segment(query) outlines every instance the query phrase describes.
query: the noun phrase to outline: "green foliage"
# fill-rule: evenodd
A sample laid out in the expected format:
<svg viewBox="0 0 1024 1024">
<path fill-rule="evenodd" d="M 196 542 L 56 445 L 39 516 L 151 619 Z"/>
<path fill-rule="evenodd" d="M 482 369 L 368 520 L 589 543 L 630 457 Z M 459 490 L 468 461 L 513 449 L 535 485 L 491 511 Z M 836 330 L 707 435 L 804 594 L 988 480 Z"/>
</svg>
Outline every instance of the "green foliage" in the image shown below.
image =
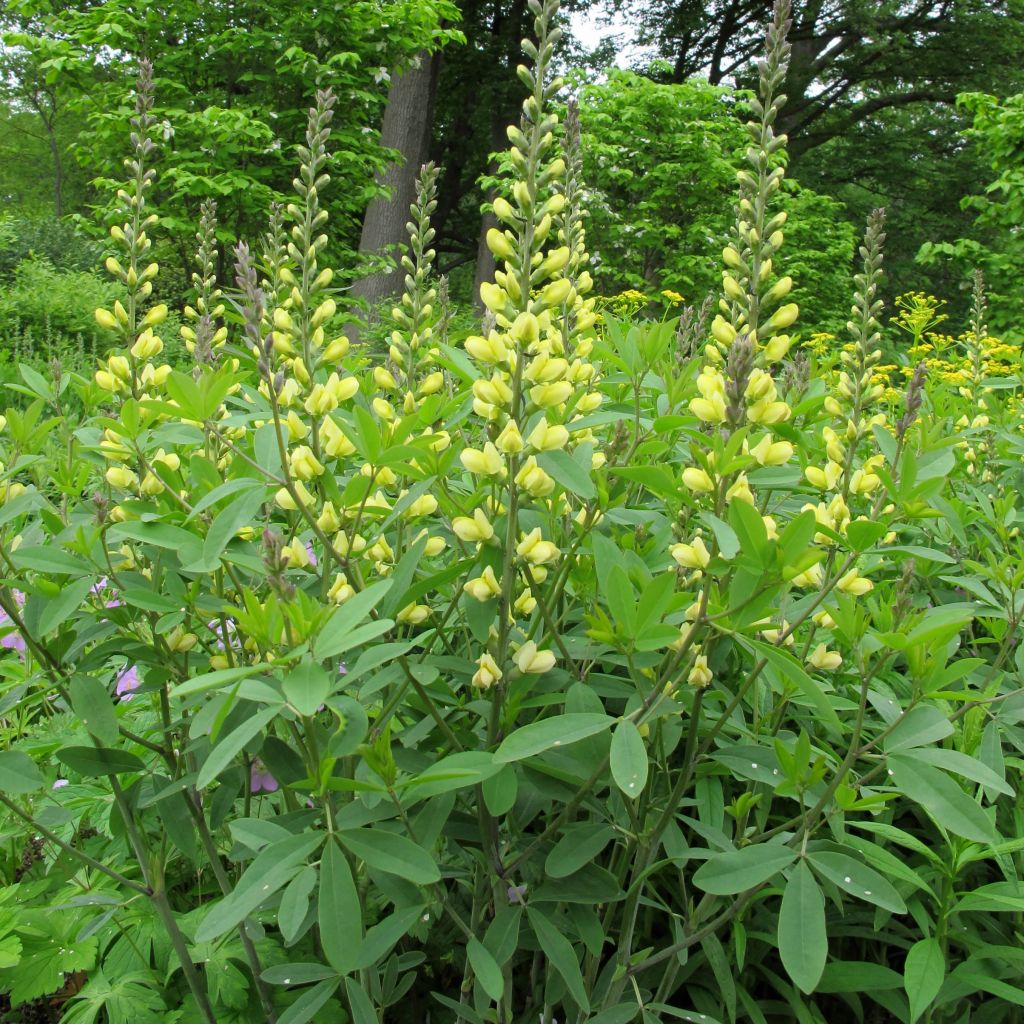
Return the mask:
<svg viewBox="0 0 1024 1024">
<path fill-rule="evenodd" d="M 633 290 L 652 295 L 667 289 L 698 305 L 721 284 L 718 251 L 725 243 L 733 218 L 735 174 L 748 139 L 743 122 L 744 101 L 731 91 L 696 80 L 666 85 L 627 71 L 612 69 L 604 81 L 582 85 L 579 95 L 582 127 L 583 177 L 587 184 L 588 238 L 594 258 L 596 280 L 605 295 Z M 790 270 L 808 320 L 822 330 L 838 330 L 846 321 L 848 282 L 855 236 L 838 203 L 790 182 L 782 206 L 792 218 Z"/>
<path fill-rule="evenodd" d="M 1024 134 L 1024 92 L 1001 100 L 994 96 L 975 93 L 960 95 L 959 100 L 962 107 L 973 114 L 974 120 L 968 135 L 994 175 L 982 194 L 969 196 L 963 200 L 964 209 L 974 212 L 976 220 L 970 235 L 953 240 L 946 238 L 923 245 L 918 255 L 919 260 L 929 265 L 951 262 L 966 277 L 972 268 L 983 268 L 989 285 L 992 324 L 997 330 L 1017 333 L 1024 310 L 1024 291 L 1021 287 L 1018 269 L 1024 255 L 1019 230 L 1024 214 L 1024 162 L 1021 157 Z"/>
<path fill-rule="evenodd" d="M 930 381 L 901 353 L 882 364 L 884 216 L 869 217 L 843 346 L 790 356 L 799 309 L 787 258 L 799 211 L 787 214 L 779 114 L 789 52 L 786 5 L 776 7 L 737 181 L 736 215 L 720 240 L 722 294 L 710 325 L 692 307 L 660 322 L 598 314 L 587 253 L 579 145 L 570 115 L 562 144 L 553 105 L 556 0 L 531 0 L 535 32 L 519 75 L 527 95 L 494 193 L 496 275 L 480 289 L 487 322 L 464 337 L 451 333 L 432 246 L 434 168 L 423 170 L 388 353 L 353 352 L 339 328 L 336 276 L 326 262 L 326 171 L 337 98 L 322 90 L 309 114 L 290 205 L 273 213 L 258 252 L 236 245 L 233 286 L 216 275 L 214 209 L 204 208 L 185 337 L 192 362 L 176 370 L 167 357 L 172 320 L 157 291 L 153 70 L 142 64 L 109 271 L 117 292 L 95 314 L 112 347 L 82 391 L 82 416 L 66 416 L 61 382 L 24 366 L 19 398 L 0 424 L 0 704 L 6 749 L 0 752 L 0 980 L 15 1005 L 51 997 L 65 1021 L 445 1021 L 600 1024 L 663 1020 L 1020 1021 L 1021 804 L 1024 586 L 1021 350 L 989 337 L 980 283 L 971 321 Z M 933 335 L 935 305 L 911 297 L 905 305 L 915 346 Z"/>
<path fill-rule="evenodd" d="M 442 19 L 457 20 L 457 10 L 445 1 L 393 0 L 383 4 L 362 0 L 312 10 L 254 0 L 229 6 L 173 4 L 164 8 L 107 2 L 76 8 L 43 0 L 17 4 L 16 19 L 10 19 L 7 44 L 24 52 L 86 117 L 89 125 L 78 137 L 74 155 L 96 176 L 105 196 L 121 175 L 120 158 L 129 142 L 125 132 L 128 114 L 120 72 L 124 56 L 139 53 L 154 61 L 159 77 L 160 106 L 155 111 L 165 145 L 165 163 L 156 203 L 165 217 L 165 234 L 174 244 L 176 263 L 187 261 L 204 199 L 217 199 L 223 242 L 259 234 L 268 205 L 288 190 L 293 163 L 291 143 L 301 132 L 308 92 L 316 84 L 333 87 L 347 110 L 331 165 L 338 230 L 335 244 L 355 247 L 359 217 L 377 188 L 372 171 L 383 167 L 388 156 L 378 144 L 376 133 L 388 72 L 422 50 L 431 50 L 453 36 L 451 29 L 441 27 Z"/>
</svg>

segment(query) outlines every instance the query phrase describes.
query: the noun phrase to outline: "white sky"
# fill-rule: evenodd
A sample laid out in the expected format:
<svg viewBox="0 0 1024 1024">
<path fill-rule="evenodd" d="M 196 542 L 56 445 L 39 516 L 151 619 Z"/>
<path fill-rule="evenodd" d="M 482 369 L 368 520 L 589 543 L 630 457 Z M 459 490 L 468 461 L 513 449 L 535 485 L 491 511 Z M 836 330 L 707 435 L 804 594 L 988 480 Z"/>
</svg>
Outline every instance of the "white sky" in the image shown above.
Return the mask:
<svg viewBox="0 0 1024 1024">
<path fill-rule="evenodd" d="M 573 34 L 587 50 L 591 50 L 608 37 L 616 37 L 617 56 L 616 64 L 621 67 L 628 67 L 635 57 L 643 52 L 644 48 L 635 43 L 635 31 L 627 25 L 621 15 L 609 17 L 596 4 L 597 10 L 592 7 L 589 12 L 575 12 L 569 17 Z"/>
</svg>

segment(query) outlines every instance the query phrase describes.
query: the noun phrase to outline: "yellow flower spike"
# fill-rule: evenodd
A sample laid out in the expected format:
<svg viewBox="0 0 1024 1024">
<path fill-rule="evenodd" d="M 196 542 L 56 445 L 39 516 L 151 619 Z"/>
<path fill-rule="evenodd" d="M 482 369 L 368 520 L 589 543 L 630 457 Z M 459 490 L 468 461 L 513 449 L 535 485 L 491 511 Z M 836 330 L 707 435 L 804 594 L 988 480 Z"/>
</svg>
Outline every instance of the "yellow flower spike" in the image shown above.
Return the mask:
<svg viewBox="0 0 1024 1024">
<path fill-rule="evenodd" d="M 824 610 L 820 610 L 812 615 L 812 622 L 816 625 L 822 628 L 829 629 L 835 628 L 836 623 L 829 613 Z"/>
<path fill-rule="evenodd" d="M 697 494 L 710 492 L 714 490 L 715 486 L 714 482 L 708 473 L 703 469 L 696 467 L 687 467 L 682 474 L 682 484 L 690 491 Z"/>
<path fill-rule="evenodd" d="M 838 582 L 836 586 L 840 591 L 856 596 L 863 596 L 872 590 L 874 586 L 873 582 L 865 577 L 860 576 L 855 568 L 843 576 Z"/>
<path fill-rule="evenodd" d="M 489 249 L 496 259 L 504 261 L 512 259 L 515 253 L 512 243 L 505 232 L 496 228 L 490 228 L 486 235 L 486 243 Z"/>
<path fill-rule="evenodd" d="M 138 360 L 147 360 L 160 354 L 163 350 L 163 341 L 148 328 L 141 333 L 131 349 L 132 356 Z"/>
<path fill-rule="evenodd" d="M 345 434 L 333 419 L 327 417 L 321 425 L 319 432 L 319 438 L 321 446 L 325 454 L 333 458 L 349 456 L 355 452 L 355 447 Z"/>
<path fill-rule="evenodd" d="M 365 556 L 372 561 L 379 564 L 387 562 L 393 561 L 394 557 L 394 551 L 390 545 L 384 537 L 379 537 L 373 544 L 366 548 Z"/>
<path fill-rule="evenodd" d="M 540 308 L 549 308 L 562 305 L 570 301 L 575 292 L 572 283 L 567 277 L 551 282 L 543 288 L 539 296 Z"/>
<path fill-rule="evenodd" d="M 699 689 L 707 688 L 713 680 L 714 676 L 708 664 L 707 656 L 699 652 L 695 657 L 694 663 L 689 672 L 687 678 L 687 682 L 692 686 Z"/>
<path fill-rule="evenodd" d="M 670 546 L 669 553 L 679 566 L 692 569 L 705 569 L 710 561 L 710 554 L 702 538 L 696 537 L 692 544 L 677 543 Z"/>
<path fill-rule="evenodd" d="M 467 338 L 464 343 L 464 347 L 469 355 L 480 363 L 489 364 L 502 364 L 507 361 L 509 353 L 508 349 L 498 332 L 492 331 L 487 338 L 480 336 L 472 336 Z"/>
<path fill-rule="evenodd" d="M 779 540 L 779 535 L 776 521 L 773 517 L 767 515 L 761 516 L 765 527 L 767 538 L 770 540 Z"/>
<path fill-rule="evenodd" d="M 444 374 L 440 371 L 434 371 L 426 376 L 421 383 L 417 392 L 422 396 L 429 396 L 437 393 L 444 387 Z"/>
<path fill-rule="evenodd" d="M 563 270 L 571 258 L 571 250 L 566 246 L 562 246 L 551 251 L 542 261 L 536 272 L 537 280 L 543 280 Z"/>
<path fill-rule="evenodd" d="M 794 577 L 792 581 L 794 585 L 803 589 L 820 589 L 824 581 L 824 575 L 820 563 L 816 563 L 808 569 Z"/>
<path fill-rule="evenodd" d="M 289 411 L 284 420 L 288 433 L 288 439 L 290 443 L 303 440 L 309 434 L 310 428 L 294 411 Z"/>
<path fill-rule="evenodd" d="M 799 307 L 797 303 L 789 303 L 778 308 L 763 326 L 762 330 L 766 335 L 781 330 L 785 330 L 795 322 L 799 314 Z"/>
<path fill-rule="evenodd" d="M 573 385 L 567 381 L 560 381 L 547 384 L 537 385 L 530 389 L 530 400 L 537 407 L 543 409 L 551 408 L 562 404 L 567 401 L 573 392 Z"/>
<path fill-rule="evenodd" d="M 447 546 L 446 540 L 439 535 L 434 537 L 428 537 L 424 550 L 424 557 L 435 557 L 443 552 Z M 422 530 L 415 540 L 418 540 L 428 531 Z"/>
<path fill-rule="evenodd" d="M 341 336 L 332 340 L 323 351 L 321 358 L 323 362 L 332 363 L 337 362 L 347 354 L 350 348 L 350 342 L 347 337 Z"/>
<path fill-rule="evenodd" d="M 746 401 L 750 403 L 756 403 L 766 398 L 773 402 L 777 394 L 774 382 L 769 374 L 761 368 L 755 368 L 750 374 L 744 394 Z"/>
<path fill-rule="evenodd" d="M 393 421 L 396 417 L 396 411 L 390 402 L 379 396 L 372 399 L 371 406 L 375 414 L 382 420 L 389 422 Z"/>
<path fill-rule="evenodd" d="M 532 448 L 542 452 L 560 449 L 566 445 L 569 439 L 569 433 L 565 426 L 559 424 L 549 425 L 545 417 L 541 418 L 529 435 L 528 441 Z"/>
<path fill-rule="evenodd" d="M 716 394 L 710 399 L 702 398 L 694 398 L 689 403 L 689 409 L 692 414 L 705 423 L 719 424 L 725 421 L 727 413 L 726 403 L 723 396 Z"/>
<path fill-rule="evenodd" d="M 311 378 L 309 372 L 301 356 L 297 356 L 291 360 L 290 367 L 291 372 L 295 379 L 304 385 L 309 385 Z"/>
<path fill-rule="evenodd" d="M 333 502 L 327 501 L 324 505 L 322 510 L 316 521 L 319 529 L 326 534 L 332 534 L 337 532 L 341 527 L 341 520 L 335 507 Z"/>
<path fill-rule="evenodd" d="M 786 441 L 773 442 L 770 434 L 766 434 L 757 445 L 749 450 L 749 454 L 754 457 L 759 465 L 774 467 L 785 465 L 794 455 L 794 446 Z"/>
<path fill-rule="evenodd" d="M 827 671 L 832 671 L 839 668 L 842 664 L 843 658 L 838 652 L 828 651 L 825 644 L 821 642 L 807 658 L 807 664 L 817 669 Z"/>
<path fill-rule="evenodd" d="M 747 408 L 746 415 L 748 420 L 752 423 L 764 426 L 772 426 L 785 421 L 792 415 L 792 410 L 786 402 L 780 401 L 772 401 L 767 398 L 763 398 Z"/>
<path fill-rule="evenodd" d="M 378 366 L 373 369 L 372 377 L 374 384 L 378 389 L 386 391 L 393 390 L 397 390 L 398 386 L 397 382 L 392 374 L 384 367 Z"/>
<path fill-rule="evenodd" d="M 404 514 L 405 518 L 411 519 L 433 514 L 438 510 L 438 501 L 432 494 L 423 494 L 412 502 L 406 510 Z"/>
<path fill-rule="evenodd" d="M 538 340 L 540 331 L 540 324 L 537 316 L 533 312 L 525 311 L 518 314 L 509 329 L 509 337 L 523 348 L 527 348 L 532 345 Z"/>
<path fill-rule="evenodd" d="M 495 314 L 504 313 L 509 301 L 509 297 L 505 290 L 497 284 L 489 282 L 483 282 L 480 287 L 480 297 L 486 309 Z"/>
<path fill-rule="evenodd" d="M 576 402 L 575 407 L 576 411 L 582 414 L 593 412 L 602 404 L 604 396 L 600 392 L 592 391 L 584 395 Z"/>
<path fill-rule="evenodd" d="M 172 652 L 179 653 L 186 653 L 194 647 L 198 641 L 198 637 L 193 633 L 187 631 L 180 625 L 175 627 L 165 638 L 165 642 L 167 646 Z"/>
<path fill-rule="evenodd" d="M 538 650 L 536 643 L 532 641 L 526 641 L 518 651 L 515 657 L 516 664 L 522 674 L 543 674 L 553 668 L 556 660 L 553 652 Z"/>
<path fill-rule="evenodd" d="M 488 380 L 477 380 L 473 382 L 472 389 L 474 396 L 479 402 L 496 407 L 502 407 L 510 404 L 513 396 L 511 388 L 501 374 L 496 373 Z"/>
<path fill-rule="evenodd" d="M 463 465 L 471 474 L 482 476 L 490 476 L 500 474 L 504 469 L 504 462 L 499 452 L 492 442 L 487 442 L 482 450 L 467 448 L 462 452 L 460 458 Z"/>
<path fill-rule="evenodd" d="M 795 638 L 793 634 L 788 632 L 790 624 L 787 620 L 783 619 L 780 626 L 763 629 L 760 632 L 761 637 L 774 646 L 778 646 L 781 643 L 791 647 L 795 645 Z M 781 639 L 785 634 L 785 640 Z"/>
<path fill-rule="evenodd" d="M 486 602 L 501 593 L 501 587 L 495 575 L 492 567 L 487 566 L 481 576 L 467 581 L 463 587 L 463 591 L 472 598 L 480 602 Z"/>
<path fill-rule="evenodd" d="M 115 392 L 123 387 L 122 382 L 112 374 L 104 370 L 95 372 L 94 379 L 96 383 L 102 390 L 110 392 Z"/>
<path fill-rule="evenodd" d="M 505 426 L 495 440 L 495 447 L 504 454 L 517 454 L 524 449 L 525 443 L 519 430 L 518 426 L 514 420 L 509 419 Z"/>
<path fill-rule="evenodd" d="M 311 319 L 311 326 L 315 329 L 319 327 L 334 316 L 337 310 L 336 302 L 332 299 L 328 298 L 316 308 Z"/>
<path fill-rule="evenodd" d="M 533 596 L 531 591 L 528 589 L 520 593 L 513 604 L 513 609 L 516 614 L 525 617 L 531 615 L 536 608 L 537 602 Z"/>
<path fill-rule="evenodd" d="M 282 487 L 275 493 L 275 501 L 278 506 L 287 511 L 297 511 L 299 507 L 296 503 L 288 489 Z M 293 485 L 296 494 L 303 507 L 308 507 L 314 504 L 315 500 L 300 480 Z"/>
<path fill-rule="evenodd" d="M 477 690 L 488 691 L 494 684 L 502 679 L 503 673 L 490 653 L 484 652 L 477 661 L 478 668 L 471 679 L 471 685 Z"/>
<path fill-rule="evenodd" d="M 431 610 L 429 606 L 413 602 L 406 606 L 397 613 L 396 618 L 398 622 L 414 625 L 420 625 L 430 616 Z"/>
<path fill-rule="evenodd" d="M 726 500 L 730 502 L 734 500 L 739 500 L 751 505 L 755 504 L 755 499 L 745 473 L 740 473 L 736 480 L 728 489 L 726 493 Z"/>
<path fill-rule="evenodd" d="M 515 483 L 535 498 L 547 497 L 553 492 L 555 485 L 555 480 L 539 466 L 534 456 L 530 456 L 523 464 L 515 477 Z"/>
<path fill-rule="evenodd" d="M 134 472 L 123 466 L 110 466 L 105 473 L 105 478 L 111 486 L 123 490 L 132 490 L 138 485 L 138 477 Z"/>
<path fill-rule="evenodd" d="M 114 377 L 121 381 L 128 382 L 131 378 L 131 366 L 127 357 L 116 355 L 111 355 L 107 361 L 107 369 Z"/>
<path fill-rule="evenodd" d="M 114 314 L 107 310 L 102 308 L 97 308 L 94 313 L 95 319 L 98 325 L 109 330 L 116 330 L 119 326 L 118 321 Z"/>
<path fill-rule="evenodd" d="M 291 543 L 282 547 L 281 552 L 285 559 L 286 565 L 290 568 L 307 568 L 312 562 L 309 551 L 304 543 L 296 536 Z"/>
<path fill-rule="evenodd" d="M 152 472 L 147 472 L 143 478 L 139 488 L 141 493 L 148 496 L 155 496 L 165 489 L 163 482 Z"/>
<path fill-rule="evenodd" d="M 300 445 L 291 452 L 289 462 L 292 474 L 299 480 L 308 481 L 324 473 L 325 467 L 315 456 L 311 449 L 305 445 Z"/>
<path fill-rule="evenodd" d="M 543 539 L 541 528 L 537 527 L 523 536 L 517 546 L 516 555 L 534 566 L 544 565 L 553 561 L 561 554 L 559 548 L 552 542 Z"/>
<path fill-rule="evenodd" d="M 731 345 L 735 339 L 737 334 L 736 329 L 720 315 L 716 315 L 711 326 L 711 333 L 713 338 L 721 344 L 727 347 Z"/>
</svg>

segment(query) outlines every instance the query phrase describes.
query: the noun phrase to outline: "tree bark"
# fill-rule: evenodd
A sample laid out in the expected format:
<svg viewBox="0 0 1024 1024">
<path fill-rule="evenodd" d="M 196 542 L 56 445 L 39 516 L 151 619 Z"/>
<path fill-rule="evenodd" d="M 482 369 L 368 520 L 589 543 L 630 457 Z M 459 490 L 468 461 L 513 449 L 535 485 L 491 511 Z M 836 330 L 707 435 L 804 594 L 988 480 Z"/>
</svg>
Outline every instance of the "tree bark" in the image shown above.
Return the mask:
<svg viewBox="0 0 1024 1024">
<path fill-rule="evenodd" d="M 414 201 L 417 176 L 428 155 L 434 100 L 440 63 L 440 52 L 430 55 L 422 51 L 414 65 L 403 73 L 393 73 L 380 136 L 382 145 L 399 151 L 402 156 L 377 179 L 390 193 L 372 200 L 364 217 L 359 247 L 361 252 L 385 254 L 394 260 L 391 269 L 364 277 L 353 284 L 352 295 L 373 305 L 395 294 L 400 290 L 403 277 L 398 271 L 396 258 L 399 245 L 405 240 L 410 208 Z"/>
</svg>

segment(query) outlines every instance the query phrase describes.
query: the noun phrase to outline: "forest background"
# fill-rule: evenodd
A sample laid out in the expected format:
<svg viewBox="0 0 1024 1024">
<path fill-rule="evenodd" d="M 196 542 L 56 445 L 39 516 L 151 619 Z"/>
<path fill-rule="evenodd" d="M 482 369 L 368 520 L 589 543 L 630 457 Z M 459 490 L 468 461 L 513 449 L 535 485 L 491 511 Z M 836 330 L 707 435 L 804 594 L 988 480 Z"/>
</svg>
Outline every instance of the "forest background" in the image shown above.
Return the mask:
<svg viewBox="0 0 1024 1024">
<path fill-rule="evenodd" d="M 330 206 L 335 264 L 351 268 L 352 315 L 365 317 L 401 284 L 376 257 L 402 243 L 416 172 L 427 159 L 441 165 L 436 244 L 454 303 L 466 312 L 495 268 L 483 240 L 494 219 L 485 200 L 497 152 L 518 105 L 517 52 L 529 26 L 526 0 L 349 0 L 315 9 L 260 0 L 149 3 L 17 0 L 6 5 L 0 24 L 0 377 L 12 377 L 17 360 L 91 362 L 97 340 L 93 310 L 110 288 L 96 272 L 127 130 L 126 76 L 139 55 L 155 61 L 163 165 L 156 195 L 179 299 L 187 294 L 201 204 L 217 200 L 222 261 L 234 242 L 261 234 L 265 209 L 290 188 L 293 147 L 313 85 L 331 86 L 340 98 Z M 813 0 L 796 5 L 782 129 L 790 135 L 787 206 L 796 215 L 790 266 L 805 310 L 819 331 L 840 330 L 847 316 L 846 286 L 859 226 L 872 207 L 886 207 L 890 231 L 885 298 L 934 292 L 955 318 L 965 315 L 973 266 L 987 273 L 993 327 L 1012 331 L 1024 301 L 1019 275 L 1024 184 L 1024 21 L 1018 0 Z M 684 299 L 698 304 L 717 287 L 716 255 L 731 223 L 734 170 L 742 156 L 744 104 L 768 4 L 763 0 L 574 0 L 560 57 L 581 101 L 584 171 L 591 222 L 588 234 L 598 292 L 655 309 Z"/>
</svg>

